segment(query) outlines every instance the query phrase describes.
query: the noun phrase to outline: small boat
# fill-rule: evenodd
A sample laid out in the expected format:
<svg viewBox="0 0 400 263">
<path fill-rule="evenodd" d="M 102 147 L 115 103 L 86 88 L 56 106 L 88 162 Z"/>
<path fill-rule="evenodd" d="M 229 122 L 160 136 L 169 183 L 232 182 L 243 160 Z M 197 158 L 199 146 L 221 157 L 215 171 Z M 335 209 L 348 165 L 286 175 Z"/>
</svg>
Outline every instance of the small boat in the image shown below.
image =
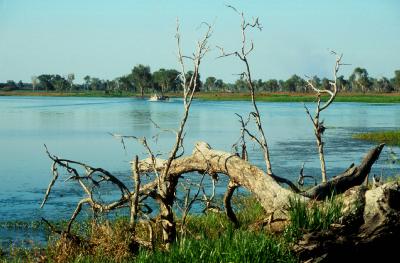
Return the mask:
<svg viewBox="0 0 400 263">
<path fill-rule="evenodd" d="M 156 94 L 152 95 L 149 99 L 149 101 L 164 101 L 169 100 L 169 97 L 167 96 L 159 95 Z"/>
</svg>

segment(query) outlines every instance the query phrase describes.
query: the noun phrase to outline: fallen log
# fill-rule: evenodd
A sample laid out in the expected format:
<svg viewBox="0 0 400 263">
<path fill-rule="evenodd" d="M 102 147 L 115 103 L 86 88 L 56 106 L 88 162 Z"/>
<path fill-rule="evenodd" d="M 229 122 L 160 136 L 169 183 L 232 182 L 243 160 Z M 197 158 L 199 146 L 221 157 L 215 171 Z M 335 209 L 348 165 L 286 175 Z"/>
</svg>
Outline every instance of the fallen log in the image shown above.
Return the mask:
<svg viewBox="0 0 400 263">
<path fill-rule="evenodd" d="M 229 153 L 212 149 L 206 142 L 198 142 L 195 147 L 191 155 L 173 160 L 169 169 L 169 174 L 170 180 L 175 180 L 184 174 L 194 172 L 213 174 L 224 174 L 228 176 L 233 183 L 249 190 L 258 200 L 266 212 L 274 214 L 274 218 L 286 218 L 286 210 L 289 197 L 301 198 L 305 201 L 311 198 L 319 200 L 323 199 L 333 193 L 337 194 L 342 193 L 349 189 L 362 183 L 370 171 L 372 166 L 379 156 L 384 146 L 384 143 L 370 150 L 364 158 L 359 166 L 352 167 L 344 172 L 344 173 L 333 178 L 326 183 L 322 183 L 303 193 L 295 193 L 288 189 L 281 186 L 273 176 L 269 176 L 262 170 L 236 155 Z M 154 171 L 154 163 L 156 170 L 162 172 L 166 165 L 166 161 L 159 159 L 155 160 L 145 159 L 139 162 L 138 168 L 141 173 Z M 142 187 L 140 192 L 145 192 L 157 186 L 156 182 L 152 182 Z"/>
<path fill-rule="evenodd" d="M 343 210 L 344 214 L 342 222 L 342 227 L 334 227 L 327 231 L 314 232 L 305 234 L 293 247 L 293 252 L 297 254 L 302 262 L 339 262 L 337 261 L 349 262 L 354 260 L 354 262 L 394 262 L 393 259 L 397 257 L 397 253 L 398 241 L 400 237 L 400 186 L 399 182 L 391 182 L 370 190 L 365 187 L 356 187 L 345 192 L 344 194 L 345 206 Z"/>
<path fill-rule="evenodd" d="M 304 195 L 310 198 L 319 200 L 323 200 L 334 192 L 336 194 L 340 194 L 355 186 L 360 185 L 364 182 L 367 176 L 370 172 L 372 166 L 378 158 L 385 144 L 381 144 L 376 147 L 370 150 L 367 154 L 362 161 L 360 165 L 356 166 L 355 167 L 353 163 L 346 171 L 339 175 L 334 177 L 326 183 L 322 183 L 308 190 Z"/>
</svg>

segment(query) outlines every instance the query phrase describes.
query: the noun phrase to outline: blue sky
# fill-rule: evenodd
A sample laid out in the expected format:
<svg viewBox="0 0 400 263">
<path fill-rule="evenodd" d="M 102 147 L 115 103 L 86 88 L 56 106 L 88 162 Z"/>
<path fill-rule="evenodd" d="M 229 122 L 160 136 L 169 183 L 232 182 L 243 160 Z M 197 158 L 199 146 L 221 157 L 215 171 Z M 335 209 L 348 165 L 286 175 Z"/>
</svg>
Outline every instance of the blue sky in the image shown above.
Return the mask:
<svg viewBox="0 0 400 263">
<path fill-rule="evenodd" d="M 334 59 L 327 50 L 333 49 L 344 53 L 344 61 L 353 65 L 343 68 L 341 73 L 346 76 L 357 66 L 366 67 L 371 76 L 378 77 L 384 76 L 393 77 L 393 71 L 400 68 L 400 0 L 303 0 L 255 0 L 251 1 L 187 0 L 150 0 L 144 1 L 127 0 L 0 0 L 0 83 L 8 80 L 29 81 L 31 76 L 45 73 L 66 75 L 74 72 L 78 83 L 86 75 L 108 80 L 129 73 L 133 66 L 140 63 L 149 65 L 153 71 L 162 68 L 178 68 L 176 57 L 175 25 L 177 16 L 181 24 L 181 31 L 184 51 L 190 54 L 202 32 L 198 27 L 203 20 L 215 24 L 211 47 L 223 46 L 228 50 L 237 49 L 240 45 L 239 16 L 224 6 L 229 3 L 244 11 L 248 17 L 259 16 L 263 27 L 263 31 L 249 34 L 255 43 L 255 50 L 250 59 L 254 78 L 268 79 L 272 78 L 285 79 L 295 73 L 301 76 L 308 75 L 331 76 Z M 217 59 L 218 51 L 214 48 L 202 64 L 201 75 L 204 77 L 212 75 L 227 81 L 233 81 L 237 78 L 236 74 L 243 71 L 241 64 L 233 58 Z"/>
</svg>

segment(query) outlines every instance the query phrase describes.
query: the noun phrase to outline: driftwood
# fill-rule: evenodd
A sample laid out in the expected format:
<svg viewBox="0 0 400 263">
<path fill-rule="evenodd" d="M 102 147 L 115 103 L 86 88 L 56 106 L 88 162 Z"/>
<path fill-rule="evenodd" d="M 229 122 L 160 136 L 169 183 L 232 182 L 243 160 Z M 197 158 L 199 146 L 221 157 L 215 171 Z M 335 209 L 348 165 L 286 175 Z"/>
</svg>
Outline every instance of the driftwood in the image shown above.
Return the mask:
<svg viewBox="0 0 400 263">
<path fill-rule="evenodd" d="M 396 262 L 398 241 L 400 237 L 400 184 L 397 182 L 390 182 L 368 191 L 365 186 L 355 187 L 349 190 L 344 193 L 345 206 L 343 210 L 344 213 L 341 225 L 334 227 L 327 231 L 305 234 L 301 240 L 293 247 L 293 251 L 298 255 L 301 261 L 306 262 L 337 262 L 340 260 L 344 262 L 349 262 L 355 260 L 354 262 Z"/>
<path fill-rule="evenodd" d="M 385 144 L 380 144 L 380 145 L 371 150 L 364 158 L 359 166 L 355 166 L 353 164 L 344 172 L 325 183 L 320 184 L 312 188 L 305 193 L 306 196 L 315 199 L 319 200 L 323 200 L 333 192 L 339 194 L 344 192 L 354 186 L 362 184 L 365 180 L 367 176 L 370 172 L 372 166 L 378 158 Z"/>
<path fill-rule="evenodd" d="M 226 174 L 230 179 L 225 198 L 230 198 L 234 188 L 241 186 L 253 193 L 269 216 L 269 221 L 279 221 L 288 219 L 286 211 L 289 197 L 301 198 L 305 202 L 309 200 L 322 200 L 333 194 L 343 194 L 344 209 L 340 224 L 334 226 L 328 231 L 306 234 L 298 243 L 293 246 L 293 251 L 305 262 L 331 262 L 338 259 L 345 260 L 352 258 L 346 252 L 356 255 L 358 260 L 363 259 L 369 261 L 370 257 L 385 258 L 387 254 L 383 255 L 378 251 L 395 252 L 387 248 L 393 249 L 400 235 L 400 184 L 395 182 L 385 184 L 370 190 L 362 185 L 370 171 L 372 166 L 379 156 L 384 146 L 382 143 L 369 151 L 358 166 L 351 165 L 346 171 L 330 180 L 326 183 L 322 183 L 304 192 L 297 193 L 281 186 L 273 177 L 269 176 L 262 170 L 236 155 L 229 153 L 212 149 L 206 142 L 200 142 L 195 145 L 192 155 L 173 160 L 169 168 L 170 178 L 177 180 L 186 173 L 198 172 L 200 174 Z M 141 173 L 150 171 L 154 168 L 152 160 L 146 159 L 139 162 L 138 168 Z M 229 202 L 225 202 L 227 215 L 237 226 L 238 222 Z M 157 158 L 155 167 L 161 173 L 165 166 L 165 161 Z M 143 193 L 154 187 L 154 183 L 149 183 L 139 190 Z"/>
<path fill-rule="evenodd" d="M 323 199 L 333 193 L 342 193 L 347 190 L 362 183 L 370 171 L 373 164 L 377 159 L 384 145 L 380 145 L 370 150 L 359 166 L 353 167 L 342 174 L 303 193 L 295 193 L 281 186 L 273 177 L 269 176 L 262 170 L 236 155 L 222 151 L 214 150 L 205 142 L 200 142 L 195 145 L 192 155 L 173 160 L 169 168 L 169 176 L 173 181 L 178 180 L 181 175 L 192 172 L 198 172 L 202 174 L 224 174 L 229 176 L 231 182 L 247 189 L 253 193 L 267 213 L 271 213 L 279 218 L 286 217 L 285 209 L 290 196 L 297 196 L 305 200 L 309 198 L 318 199 Z M 140 172 L 151 172 L 154 168 L 154 162 L 150 159 L 146 159 L 139 162 L 138 168 Z M 155 162 L 155 168 L 160 172 L 162 172 L 166 164 L 165 160 L 157 159 Z M 153 182 L 145 185 L 141 189 L 142 193 L 148 192 L 151 188 L 157 185 Z"/>
</svg>

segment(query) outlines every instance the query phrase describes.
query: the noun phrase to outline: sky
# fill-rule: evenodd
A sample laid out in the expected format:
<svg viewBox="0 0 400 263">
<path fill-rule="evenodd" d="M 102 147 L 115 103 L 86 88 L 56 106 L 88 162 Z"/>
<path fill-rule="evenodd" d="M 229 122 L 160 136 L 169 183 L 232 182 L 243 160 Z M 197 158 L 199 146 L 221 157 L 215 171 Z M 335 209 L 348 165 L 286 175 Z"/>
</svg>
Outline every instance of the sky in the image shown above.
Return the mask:
<svg viewBox="0 0 400 263">
<path fill-rule="evenodd" d="M 232 83 L 243 70 L 243 65 L 234 57 L 218 59 L 219 51 L 215 46 L 222 46 L 227 51 L 237 50 L 241 47 L 240 17 L 225 5 L 230 4 L 243 11 L 248 18 L 259 17 L 264 30 L 249 32 L 248 38 L 254 40 L 255 48 L 249 59 L 254 79 L 286 79 L 293 74 L 326 77 L 331 77 L 335 59 L 328 51 L 333 50 L 344 54 L 343 62 L 351 64 L 342 68 L 340 73 L 347 77 L 356 66 L 365 67 L 372 77 L 394 77 L 394 70 L 400 69 L 400 0 L 241 0 L 224 1 L 214 0 L 75 0 L 0 0 L 0 83 L 10 80 L 30 82 L 31 76 L 43 74 L 75 74 L 77 83 L 81 83 L 86 75 L 103 79 L 112 79 L 129 73 L 136 64 L 149 65 L 152 71 L 162 68 L 179 68 L 176 56 L 177 52 L 175 34 L 177 17 L 180 23 L 183 52 L 190 55 L 205 29 L 199 25 L 204 21 L 213 24 L 213 35 L 209 42 L 211 50 L 202 63 L 200 71 L 202 78 L 213 76 Z"/>
</svg>

